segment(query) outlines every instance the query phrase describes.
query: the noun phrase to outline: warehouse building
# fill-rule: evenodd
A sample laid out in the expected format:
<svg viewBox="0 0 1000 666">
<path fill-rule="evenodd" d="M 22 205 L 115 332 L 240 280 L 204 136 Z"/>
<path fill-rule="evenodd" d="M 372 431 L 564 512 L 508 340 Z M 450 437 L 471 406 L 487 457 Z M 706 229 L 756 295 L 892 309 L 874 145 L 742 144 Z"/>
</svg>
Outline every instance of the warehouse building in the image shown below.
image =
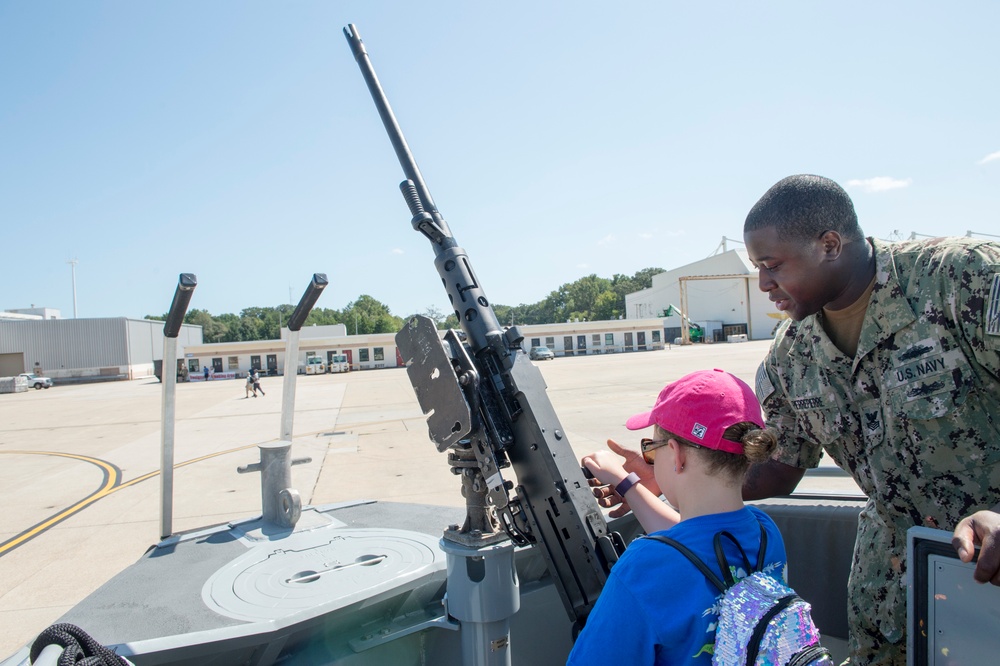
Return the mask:
<svg viewBox="0 0 1000 666">
<path fill-rule="evenodd" d="M 626 313 L 629 318 L 663 317 L 665 337 L 671 341 L 684 337 L 684 314 L 689 321 L 688 325 L 694 324 L 702 328 L 705 342 L 721 342 L 729 340 L 731 336 L 745 335 L 752 340 L 773 338 L 775 327 L 787 316 L 775 310 L 766 293 L 759 290 L 757 271 L 743 248 L 722 252 L 684 266 L 653 276 L 650 288 L 626 295 Z"/>
<path fill-rule="evenodd" d="M 163 359 L 163 322 L 123 318 L 61 319 L 27 319 L 0 317 L 0 376 L 15 376 L 20 373 L 31 372 L 53 378 L 56 382 L 91 381 L 106 379 L 135 379 L 154 376 L 154 361 Z M 202 343 L 201 326 L 182 325 L 178 340 L 183 347 Z"/>
</svg>

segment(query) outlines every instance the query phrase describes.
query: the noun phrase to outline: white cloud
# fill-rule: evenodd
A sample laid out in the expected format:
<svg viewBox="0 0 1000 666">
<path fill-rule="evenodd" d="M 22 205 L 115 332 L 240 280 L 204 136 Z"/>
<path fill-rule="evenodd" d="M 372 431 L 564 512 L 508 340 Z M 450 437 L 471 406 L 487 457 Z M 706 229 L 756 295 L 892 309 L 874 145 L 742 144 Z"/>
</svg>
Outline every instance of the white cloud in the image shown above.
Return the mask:
<svg viewBox="0 0 1000 666">
<path fill-rule="evenodd" d="M 614 234 L 608 234 L 597 242 L 598 245 L 606 245 L 612 243 L 616 240 Z"/>
<path fill-rule="evenodd" d="M 879 192 L 908 187 L 912 182 L 912 178 L 901 179 L 884 176 L 865 179 L 855 179 L 847 181 L 847 187 L 854 187 L 870 193 Z"/>
<path fill-rule="evenodd" d="M 639 238 L 643 240 L 650 240 L 653 238 L 653 234 L 646 232 L 642 232 L 644 233 L 639 233 Z"/>
<path fill-rule="evenodd" d="M 576 265 L 576 268 L 583 269 L 587 269 L 589 268 L 589 264 L 585 263 L 581 263 Z"/>
<path fill-rule="evenodd" d="M 393 248 L 391 251 L 392 254 L 399 255 L 403 255 L 404 253 L 403 249 L 397 248 Z"/>
<path fill-rule="evenodd" d="M 1000 151 L 997 151 L 990 154 L 981 159 L 977 164 L 983 165 L 989 162 L 1000 160 Z"/>
</svg>

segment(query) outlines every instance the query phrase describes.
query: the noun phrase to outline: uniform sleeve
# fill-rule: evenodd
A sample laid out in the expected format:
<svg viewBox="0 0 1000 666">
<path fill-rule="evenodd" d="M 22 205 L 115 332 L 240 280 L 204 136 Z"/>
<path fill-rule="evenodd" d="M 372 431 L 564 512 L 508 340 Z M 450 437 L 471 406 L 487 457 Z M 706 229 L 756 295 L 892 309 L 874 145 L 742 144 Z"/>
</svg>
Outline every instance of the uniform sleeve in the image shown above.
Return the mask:
<svg viewBox="0 0 1000 666">
<path fill-rule="evenodd" d="M 963 336 L 971 348 L 975 361 L 996 380 L 1000 380 L 1000 243 L 984 242 L 969 249 L 959 275 L 951 277 L 950 283 L 959 285 L 952 301 L 954 305 L 953 315 L 960 324 Z"/>
<path fill-rule="evenodd" d="M 796 415 L 780 382 L 777 370 L 780 352 L 777 340 L 758 369 L 755 390 L 764 412 L 767 426 L 775 429 L 778 435 L 778 446 L 772 458 L 778 462 L 791 466 L 804 469 L 817 467 L 822 456 L 823 449 L 818 443 L 810 442 L 801 436 L 796 425 Z"/>
</svg>

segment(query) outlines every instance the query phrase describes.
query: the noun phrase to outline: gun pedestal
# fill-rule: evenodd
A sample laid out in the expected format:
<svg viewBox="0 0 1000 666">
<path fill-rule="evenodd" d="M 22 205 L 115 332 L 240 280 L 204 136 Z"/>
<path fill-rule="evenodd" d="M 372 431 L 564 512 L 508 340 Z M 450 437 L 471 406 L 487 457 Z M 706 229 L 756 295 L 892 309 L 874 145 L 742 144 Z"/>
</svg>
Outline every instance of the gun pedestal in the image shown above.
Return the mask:
<svg viewBox="0 0 1000 666">
<path fill-rule="evenodd" d="M 462 478 L 462 493 L 466 500 L 467 515 L 463 525 L 452 525 L 445 531 L 440 544 L 447 556 L 447 613 L 461 623 L 462 663 L 480 666 L 510 666 L 510 618 L 519 608 L 519 586 L 514 565 L 514 546 L 502 530 L 494 508 L 487 501 L 487 486 L 475 454 L 468 440 L 462 440 L 449 451 L 448 462 L 454 473 Z"/>
<path fill-rule="evenodd" d="M 510 618 L 519 608 L 519 588 L 514 567 L 514 545 L 508 541 L 502 543 L 473 548 L 443 538 L 440 543 L 447 556 L 447 613 L 461 623 L 462 664 L 478 666 L 507 666 L 511 665 L 510 650 Z"/>
</svg>

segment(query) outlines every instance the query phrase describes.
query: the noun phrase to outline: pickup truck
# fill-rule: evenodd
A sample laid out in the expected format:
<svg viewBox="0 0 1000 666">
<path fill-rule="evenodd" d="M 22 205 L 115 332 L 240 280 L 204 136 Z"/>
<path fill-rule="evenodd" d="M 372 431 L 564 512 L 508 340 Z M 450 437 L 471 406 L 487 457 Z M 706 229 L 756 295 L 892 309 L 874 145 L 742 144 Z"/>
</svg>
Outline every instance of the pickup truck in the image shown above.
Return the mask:
<svg viewBox="0 0 1000 666">
<path fill-rule="evenodd" d="M 20 376 L 26 379 L 28 386 L 32 386 L 36 389 L 49 388 L 53 386 L 53 381 L 51 378 L 37 375 L 30 373 L 20 373 Z"/>
</svg>

